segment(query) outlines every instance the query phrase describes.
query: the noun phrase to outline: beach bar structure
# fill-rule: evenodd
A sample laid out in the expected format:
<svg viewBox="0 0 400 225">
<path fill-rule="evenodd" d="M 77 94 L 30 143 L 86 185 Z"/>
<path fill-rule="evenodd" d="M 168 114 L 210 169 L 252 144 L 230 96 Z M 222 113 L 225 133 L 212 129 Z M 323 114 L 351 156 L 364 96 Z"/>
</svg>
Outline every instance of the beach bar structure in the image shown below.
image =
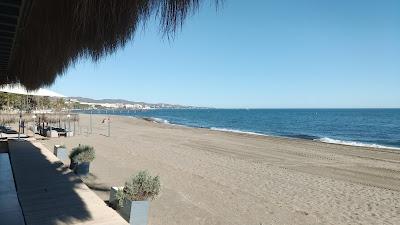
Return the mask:
<svg viewBox="0 0 400 225">
<path fill-rule="evenodd" d="M 62 95 L 52 91 L 41 88 L 34 90 L 29 91 L 24 87 L 19 84 L 9 85 L 11 84 L 7 84 L 0 87 L 0 92 L 16 94 L 24 96 L 26 96 L 26 100 L 21 102 L 21 106 L 19 110 L 18 134 L 18 138 L 20 138 L 21 130 L 21 126 L 23 114 L 22 114 L 24 110 L 27 111 L 29 107 L 28 104 L 28 96 L 34 96 L 49 97 L 58 98 L 62 98 L 66 97 Z M 0 122 L 3 116 L 4 115 L 0 115 Z M 35 134 L 35 130 L 33 130 L 34 132 Z M 10 116 L 12 115 L 7 115 Z"/>
<path fill-rule="evenodd" d="M 198 8 L 201 0 L 0 0 L 0 85 L 10 85 L 21 84 L 29 91 L 51 84 L 71 65 L 80 59 L 87 58 L 97 61 L 102 57 L 112 53 L 126 44 L 133 37 L 135 32 L 140 25 L 152 16 L 156 16 L 160 23 L 160 30 L 167 35 L 173 34 L 182 23 L 186 16 Z M 62 225 L 66 224 L 95 225 L 119 225 L 128 224 L 101 200 L 77 177 L 46 149 L 37 142 L 28 140 L 20 141 L 11 140 L 1 143 L 0 156 L 0 225 Z"/>
</svg>

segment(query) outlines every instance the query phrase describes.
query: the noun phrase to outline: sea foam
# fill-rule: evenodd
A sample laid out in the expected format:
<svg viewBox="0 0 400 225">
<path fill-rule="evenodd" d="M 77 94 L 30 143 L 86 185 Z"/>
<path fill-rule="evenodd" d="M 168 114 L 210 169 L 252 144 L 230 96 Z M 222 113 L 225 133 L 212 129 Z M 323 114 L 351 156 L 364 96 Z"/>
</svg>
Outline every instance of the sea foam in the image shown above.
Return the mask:
<svg viewBox="0 0 400 225">
<path fill-rule="evenodd" d="M 144 120 L 156 123 L 165 124 L 169 124 L 171 123 L 167 120 L 159 118 L 153 117 L 143 117 Z"/>
<path fill-rule="evenodd" d="M 350 146 L 365 147 L 375 148 L 386 149 L 391 149 L 400 150 L 400 148 L 393 147 L 375 144 L 364 143 L 360 142 L 352 141 L 347 141 L 329 138 L 327 137 L 323 137 L 325 138 L 317 138 L 312 140 L 316 141 L 333 144 L 337 144 Z M 254 132 L 244 131 L 240 130 L 223 128 L 211 127 L 210 129 L 212 130 L 226 132 L 244 134 L 256 135 L 261 136 L 270 136 L 268 135 Z M 309 138 L 304 138 L 297 136 L 287 136 L 286 137 L 293 138 L 307 139 Z M 277 137 L 285 137 L 286 136 L 279 136 Z"/>
<path fill-rule="evenodd" d="M 159 118 L 153 118 L 154 120 L 154 122 L 158 123 L 169 124 L 171 123 L 167 120 Z"/>
<path fill-rule="evenodd" d="M 318 141 L 326 143 L 335 144 L 345 145 L 363 147 L 379 148 L 384 149 L 393 149 L 400 150 L 400 148 L 393 147 L 381 145 L 375 144 L 361 143 L 363 142 L 349 141 L 339 140 L 326 137 L 323 138 L 315 139 L 315 141 Z"/>
<path fill-rule="evenodd" d="M 235 133 L 244 134 L 248 134 L 262 136 L 269 136 L 269 135 L 253 132 L 238 130 L 232 129 L 220 128 L 214 127 L 209 128 L 212 130 L 226 132 Z"/>
</svg>

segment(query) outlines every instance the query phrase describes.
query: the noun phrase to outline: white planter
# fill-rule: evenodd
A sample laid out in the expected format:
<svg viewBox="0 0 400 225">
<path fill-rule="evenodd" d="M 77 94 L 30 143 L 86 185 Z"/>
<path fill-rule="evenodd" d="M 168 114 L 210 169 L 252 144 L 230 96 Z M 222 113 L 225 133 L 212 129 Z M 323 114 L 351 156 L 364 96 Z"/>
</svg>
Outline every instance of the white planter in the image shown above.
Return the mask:
<svg viewBox="0 0 400 225">
<path fill-rule="evenodd" d="M 126 201 L 127 208 L 129 205 L 130 207 L 130 217 L 129 221 L 131 225 L 147 225 L 148 221 L 149 203 L 149 201 Z"/>
<path fill-rule="evenodd" d="M 53 152 L 56 156 L 57 149 L 60 148 L 61 145 L 54 145 L 54 149 Z"/>
<path fill-rule="evenodd" d="M 67 137 L 71 137 L 74 136 L 74 132 L 72 131 L 68 131 L 66 134 Z"/>
<path fill-rule="evenodd" d="M 109 204 L 113 207 L 116 208 L 118 205 L 118 201 L 116 197 L 116 194 L 118 190 L 123 189 L 123 187 L 111 187 L 109 200 Z"/>
<path fill-rule="evenodd" d="M 45 136 L 53 138 L 54 137 L 58 137 L 58 132 L 54 130 L 50 130 L 52 131 L 47 131 L 47 135 Z"/>
<path fill-rule="evenodd" d="M 119 214 L 132 225 L 147 225 L 148 221 L 149 203 L 149 201 L 136 201 L 124 200 L 124 202 L 123 207 L 120 207 L 116 198 L 116 194 L 119 189 L 120 189 L 124 187 L 112 187 L 110 193 L 110 199 L 109 201 L 111 205 L 115 207 Z"/>
<path fill-rule="evenodd" d="M 55 145 L 54 148 L 54 155 L 56 155 L 61 161 L 66 162 L 67 162 L 69 157 L 68 158 L 68 153 L 66 148 L 61 148 L 60 145 Z"/>
<path fill-rule="evenodd" d="M 29 128 L 33 133 L 37 134 L 38 132 L 37 126 L 35 125 L 30 126 Z"/>
</svg>

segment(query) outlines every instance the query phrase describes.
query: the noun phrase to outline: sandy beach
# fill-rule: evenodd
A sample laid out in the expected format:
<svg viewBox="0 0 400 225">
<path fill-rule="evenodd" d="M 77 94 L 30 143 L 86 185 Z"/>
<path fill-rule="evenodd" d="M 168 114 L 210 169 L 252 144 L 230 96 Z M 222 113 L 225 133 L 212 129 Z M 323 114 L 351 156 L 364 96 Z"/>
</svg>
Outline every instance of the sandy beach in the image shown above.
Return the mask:
<svg viewBox="0 0 400 225">
<path fill-rule="evenodd" d="M 97 156 L 91 167 L 91 176 L 85 181 L 102 199 L 107 200 L 110 186 L 122 186 L 125 180 L 140 170 L 146 169 L 152 174 L 161 176 L 162 190 L 159 198 L 151 202 L 150 225 L 190 225 L 205 224 L 237 225 L 324 224 L 346 225 L 355 224 L 370 225 L 400 224 L 400 151 L 337 145 L 304 140 L 231 133 L 156 123 L 134 118 L 111 116 L 111 137 L 107 137 L 107 125 L 101 122 L 105 116 L 99 115 L 93 116 L 93 133 L 89 134 L 89 115 L 81 115 L 78 135 L 70 138 L 58 138 L 40 141 L 51 150 L 54 144 L 65 144 L 69 150 L 79 144 L 87 144 L 95 147 Z"/>
</svg>

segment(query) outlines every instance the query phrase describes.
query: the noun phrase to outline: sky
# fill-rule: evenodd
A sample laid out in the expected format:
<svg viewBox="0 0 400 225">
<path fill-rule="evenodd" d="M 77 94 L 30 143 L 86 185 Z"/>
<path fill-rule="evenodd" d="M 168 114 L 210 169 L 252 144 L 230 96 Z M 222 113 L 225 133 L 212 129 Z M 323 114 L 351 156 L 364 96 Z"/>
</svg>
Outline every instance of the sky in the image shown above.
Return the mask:
<svg viewBox="0 0 400 225">
<path fill-rule="evenodd" d="M 145 28 L 136 33 L 135 38 L 124 48 L 96 63 L 89 60 L 81 60 L 56 81 L 50 89 L 65 95 L 95 98 L 117 98 L 154 103 L 169 103 L 198 106 L 225 108 L 379 108 L 400 107 L 400 1 L 382 0 L 255 0 L 251 1 L 227 0 L 217 9 L 210 1 L 205 0 L 198 12 L 188 18 L 180 31 L 175 34 L 173 39 L 169 39 L 160 34 L 157 21 L 150 21 Z"/>
</svg>

